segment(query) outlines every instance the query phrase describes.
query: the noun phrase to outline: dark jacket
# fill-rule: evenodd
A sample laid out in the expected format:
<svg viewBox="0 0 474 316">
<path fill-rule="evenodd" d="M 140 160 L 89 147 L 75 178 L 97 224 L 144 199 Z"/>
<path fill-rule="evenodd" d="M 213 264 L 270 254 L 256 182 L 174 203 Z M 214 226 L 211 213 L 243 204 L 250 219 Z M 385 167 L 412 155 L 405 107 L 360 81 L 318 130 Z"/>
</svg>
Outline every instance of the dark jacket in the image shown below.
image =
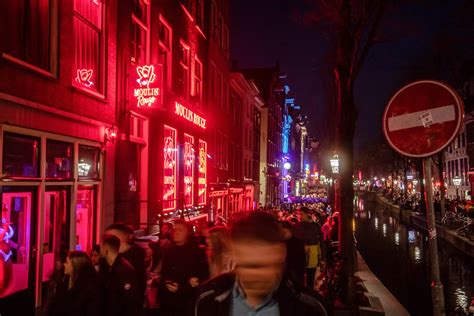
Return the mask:
<svg viewBox="0 0 474 316">
<path fill-rule="evenodd" d="M 168 250 L 164 253 L 161 274 L 161 281 L 159 287 L 159 296 L 162 305 L 162 309 L 166 310 L 169 315 L 180 315 L 190 306 L 185 306 L 192 298 L 196 289 L 189 284 L 189 279 L 194 277 L 198 278 L 201 284 L 209 278 L 209 271 L 206 254 L 203 249 L 199 248 L 196 244 L 189 242 L 181 247 L 173 243 Z M 165 285 L 167 281 L 178 283 L 178 291 L 174 293 L 170 292 Z"/>
<path fill-rule="evenodd" d="M 227 274 L 223 274 L 215 278 L 210 280 L 199 287 L 198 291 L 198 295 L 195 302 L 192 316 L 231 316 L 232 292 L 235 281 L 235 276 L 230 273 Z M 280 316 L 328 316 L 326 310 L 320 301 L 312 294 L 306 290 L 300 289 L 288 279 L 284 278 L 274 295 L 279 304 Z"/>
<path fill-rule="evenodd" d="M 64 315 L 73 316 L 80 316 L 84 315 L 99 316 L 102 311 L 100 293 L 97 281 L 96 274 L 79 279 L 76 283 L 73 288 L 68 290 L 69 277 L 65 277 L 54 289 L 54 295 L 51 302 L 48 306 L 48 310 L 43 313 L 43 315 L 54 316 L 60 316 Z"/>
<path fill-rule="evenodd" d="M 136 273 L 131 264 L 120 255 L 119 255 L 104 277 L 105 284 L 104 287 L 105 311 L 105 315 L 115 316 L 119 315 L 122 316 L 131 316 L 140 315 L 143 307 L 143 296 L 140 292 L 138 285 Z"/>
<path fill-rule="evenodd" d="M 296 237 L 292 236 L 289 240 L 286 241 L 287 256 L 286 257 L 286 268 L 292 280 L 294 280 L 303 286 L 304 283 L 304 278 L 306 263 L 306 255 L 304 247 L 304 243 Z"/>
<path fill-rule="evenodd" d="M 320 225 L 314 222 L 301 221 L 295 225 L 294 231 L 295 237 L 303 241 L 304 245 L 315 245 L 319 243 L 321 239 L 322 234 Z"/>
<path fill-rule="evenodd" d="M 133 243 L 130 248 L 125 252 L 121 254 L 123 258 L 127 260 L 135 270 L 137 277 L 138 285 L 140 293 L 144 296 L 145 291 L 146 287 L 146 265 L 145 261 L 146 253 L 145 249 Z"/>
</svg>

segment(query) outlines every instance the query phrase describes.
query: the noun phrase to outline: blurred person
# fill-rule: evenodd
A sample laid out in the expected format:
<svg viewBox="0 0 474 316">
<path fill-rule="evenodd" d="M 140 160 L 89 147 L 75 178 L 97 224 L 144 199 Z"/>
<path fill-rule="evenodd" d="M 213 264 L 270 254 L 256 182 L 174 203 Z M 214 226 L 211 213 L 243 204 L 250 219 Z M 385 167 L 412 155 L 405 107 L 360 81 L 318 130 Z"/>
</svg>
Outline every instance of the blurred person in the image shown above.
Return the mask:
<svg viewBox="0 0 474 316">
<path fill-rule="evenodd" d="M 159 244 L 161 248 L 162 252 L 164 252 L 168 249 L 172 242 L 172 237 L 171 237 L 173 230 L 173 224 L 169 222 L 166 222 L 161 225 L 160 229 L 159 240 Z"/>
<path fill-rule="evenodd" d="M 64 266 L 64 277 L 61 285 L 56 288 L 53 299 L 55 302 L 48 306 L 50 309 L 42 315 L 69 315 L 73 316 L 92 315 L 100 315 L 102 311 L 100 293 L 97 280 L 97 275 L 90 259 L 86 253 L 82 251 L 71 251 L 67 257 Z"/>
<path fill-rule="evenodd" d="M 286 259 L 286 267 L 288 275 L 292 280 L 296 282 L 300 285 L 304 285 L 304 281 L 306 262 L 306 255 L 304 245 L 302 241 L 295 237 L 293 231 L 293 227 L 289 221 L 284 221 L 280 223 L 283 233 L 283 237 L 286 243 L 286 248 L 287 252 Z"/>
<path fill-rule="evenodd" d="M 228 272 L 232 270 L 232 259 L 228 237 L 227 232 L 227 228 L 220 226 L 215 226 L 210 229 L 206 241 L 208 245 L 208 259 L 210 275 L 210 278 L 212 278 L 223 273 Z"/>
<path fill-rule="evenodd" d="M 139 246 L 134 243 L 134 231 L 132 227 L 124 223 L 116 223 L 108 226 L 105 233 L 114 235 L 120 239 L 120 246 L 119 253 L 131 264 L 135 271 L 137 275 L 138 281 L 138 288 L 139 292 L 144 297 L 146 286 L 146 253 L 145 249 Z"/>
<path fill-rule="evenodd" d="M 182 220 L 176 220 L 172 237 L 173 243 L 163 255 L 163 263 L 161 271 L 161 279 L 159 289 L 159 296 L 161 304 L 161 315 L 166 316 L 177 316 L 186 315 L 189 310 L 191 301 L 198 285 L 208 279 L 209 275 L 209 269 L 205 252 L 191 239 L 192 230 L 188 223 Z"/>
<path fill-rule="evenodd" d="M 277 220 L 273 215 L 262 211 L 252 211 L 233 222 L 230 229 L 231 248 L 235 262 L 235 269 L 230 273 L 223 274 L 203 284 L 199 289 L 199 294 L 194 307 L 194 316 L 260 315 L 301 316 L 307 316 L 328 315 L 320 301 L 308 291 L 300 289 L 296 284 L 290 281 L 284 272 L 286 253 L 286 246 L 283 237 L 283 233 Z"/>
<path fill-rule="evenodd" d="M 306 207 L 302 207 L 300 211 L 301 213 L 301 221 L 295 225 L 294 232 L 296 237 L 303 241 L 305 246 L 306 260 L 306 286 L 312 290 L 314 286 L 316 270 L 320 263 L 321 251 L 320 243 L 321 237 L 321 229 L 320 225 L 313 221 L 311 215 L 311 210 Z"/>
<path fill-rule="evenodd" d="M 116 316 L 130 316 L 141 315 L 143 304 L 143 296 L 138 286 L 138 280 L 136 272 L 130 263 L 119 253 L 121 242 L 117 236 L 110 234 L 104 234 L 101 248 L 101 253 L 108 265 L 108 269 L 105 273 L 103 286 L 104 294 L 105 315 Z"/>
</svg>

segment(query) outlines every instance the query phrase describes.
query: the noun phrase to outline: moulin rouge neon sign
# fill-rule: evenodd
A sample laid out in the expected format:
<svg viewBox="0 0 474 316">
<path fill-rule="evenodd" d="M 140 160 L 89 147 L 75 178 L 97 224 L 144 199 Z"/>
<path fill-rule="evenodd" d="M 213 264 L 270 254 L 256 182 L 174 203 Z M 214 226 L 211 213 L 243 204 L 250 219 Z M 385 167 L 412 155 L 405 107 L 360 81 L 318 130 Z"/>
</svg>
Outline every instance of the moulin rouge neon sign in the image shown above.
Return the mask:
<svg viewBox="0 0 474 316">
<path fill-rule="evenodd" d="M 77 69 L 77 72 L 75 80 L 78 83 L 83 85 L 87 87 L 91 87 L 93 84 L 93 82 L 91 80 L 93 74 L 93 70 L 91 69 Z"/>
<path fill-rule="evenodd" d="M 133 99 L 136 100 L 138 108 L 148 108 L 157 107 L 161 105 L 161 95 L 162 73 L 162 65 L 143 65 L 136 67 L 136 71 L 134 76 L 132 76 L 133 80 L 132 83 L 135 88 L 133 90 Z M 138 82 L 138 87 L 135 86 Z"/>
<path fill-rule="evenodd" d="M 175 102 L 175 114 L 202 128 L 206 130 L 206 119 L 195 113 L 191 110 L 184 106 L 178 102 Z"/>
</svg>

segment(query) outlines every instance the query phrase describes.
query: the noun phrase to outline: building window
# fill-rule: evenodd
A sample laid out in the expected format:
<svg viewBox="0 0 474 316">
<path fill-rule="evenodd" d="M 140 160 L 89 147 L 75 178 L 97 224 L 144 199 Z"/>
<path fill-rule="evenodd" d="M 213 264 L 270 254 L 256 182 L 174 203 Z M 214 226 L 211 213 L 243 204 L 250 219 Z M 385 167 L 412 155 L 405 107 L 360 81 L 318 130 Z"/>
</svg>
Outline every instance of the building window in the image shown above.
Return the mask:
<svg viewBox="0 0 474 316">
<path fill-rule="evenodd" d="M 149 20 L 148 16 L 149 8 L 149 4 L 142 0 L 135 0 L 134 11 L 133 9 L 131 28 L 132 26 L 131 33 L 132 37 L 131 46 L 131 62 L 138 64 L 142 64 L 147 63 L 148 57 L 148 40 Z"/>
<path fill-rule="evenodd" d="M 163 210 L 172 210 L 176 209 L 176 191 L 177 165 L 176 167 L 177 160 L 177 156 L 176 129 L 166 126 L 164 128 L 164 163 L 163 168 L 164 172 L 163 193 Z"/>
<path fill-rule="evenodd" d="M 222 43 L 223 45 L 222 50 L 224 55 L 228 60 L 230 51 L 229 42 L 229 30 L 227 26 L 223 28 L 223 38 Z"/>
<path fill-rule="evenodd" d="M 39 177 L 40 138 L 31 137 L 17 134 L 5 133 L 3 139 L 3 169 L 2 171 L 3 177 L 30 177 L 35 178 Z"/>
<path fill-rule="evenodd" d="M 99 160 L 100 156 L 99 149 L 94 147 L 84 146 L 79 146 L 78 169 L 78 174 L 79 178 L 95 179 L 99 179 L 99 165 L 100 161 Z"/>
<path fill-rule="evenodd" d="M 189 16 L 192 17 L 193 8 L 192 3 L 193 5 L 192 1 L 193 2 L 192 0 L 181 0 L 181 2 L 184 8 L 186 9 Z"/>
<path fill-rule="evenodd" d="M 210 84 L 209 83 L 210 92 L 210 96 L 215 106 L 216 100 L 216 92 L 217 78 L 217 74 L 216 67 L 212 62 L 211 65 L 209 75 L 210 76 L 209 80 Z"/>
<path fill-rule="evenodd" d="M 196 56 L 195 58 L 194 69 L 193 90 L 193 95 L 198 103 L 201 104 L 202 98 L 202 64 Z"/>
<path fill-rule="evenodd" d="M 207 144 L 205 141 L 199 140 L 199 163 L 198 186 L 198 205 L 202 205 L 206 204 L 206 190 L 207 164 Z"/>
<path fill-rule="evenodd" d="M 212 2 L 211 5 L 211 35 L 213 39 L 217 42 L 217 10 L 215 2 Z"/>
<path fill-rule="evenodd" d="M 102 40 L 103 29 L 102 12 L 102 2 L 95 0 L 74 0 L 73 35 L 75 45 L 75 60 L 73 70 L 73 82 L 75 86 L 85 87 L 102 93 L 101 62 L 101 57 L 103 49 Z"/>
<path fill-rule="evenodd" d="M 67 179 L 72 178 L 72 153 L 73 151 L 71 143 L 61 142 L 59 141 L 47 140 L 46 147 L 46 178 L 56 178 Z"/>
<path fill-rule="evenodd" d="M 229 113 L 228 102 L 228 85 L 227 81 L 224 80 L 224 77 L 221 78 L 223 78 L 222 89 L 222 102 L 223 108 L 226 113 Z"/>
<path fill-rule="evenodd" d="M 2 20 L 2 27 L 6 32 L 2 32 L 3 52 L 15 58 L 46 71 L 53 72 L 52 66 L 51 55 L 56 46 L 56 42 L 52 35 L 52 28 L 54 16 L 53 12 L 56 2 L 52 0 L 16 0 L 14 1 L 1 1 L 0 8 L 0 16 Z"/>
<path fill-rule="evenodd" d="M 195 161 L 194 154 L 195 156 L 194 149 L 194 137 L 184 133 L 184 200 L 185 206 L 192 206 L 194 202 L 193 197 L 194 199 L 194 171 Z"/>
<path fill-rule="evenodd" d="M 215 100 L 218 104 L 220 108 L 223 108 L 222 95 L 223 76 L 222 75 L 220 72 L 217 72 L 216 80 L 215 99 Z"/>
<path fill-rule="evenodd" d="M 189 86 L 190 78 L 189 74 L 190 70 L 190 47 L 182 42 L 181 41 L 179 52 L 179 70 L 177 83 L 178 85 L 178 92 L 184 97 L 188 97 L 189 93 Z"/>
<path fill-rule="evenodd" d="M 172 33 L 171 28 L 167 22 L 160 16 L 159 31 L 159 61 L 163 66 L 163 71 L 166 81 L 166 85 L 170 90 L 171 86 L 172 66 Z"/>
</svg>

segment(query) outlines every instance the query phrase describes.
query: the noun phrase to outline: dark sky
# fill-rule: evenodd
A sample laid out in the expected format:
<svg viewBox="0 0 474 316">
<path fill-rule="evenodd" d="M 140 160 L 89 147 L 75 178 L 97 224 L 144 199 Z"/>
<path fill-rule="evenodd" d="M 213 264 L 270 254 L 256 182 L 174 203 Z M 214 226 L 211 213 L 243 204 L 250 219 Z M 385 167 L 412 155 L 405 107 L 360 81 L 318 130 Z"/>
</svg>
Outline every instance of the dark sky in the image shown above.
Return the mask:
<svg viewBox="0 0 474 316">
<path fill-rule="evenodd" d="M 408 82 L 420 79 L 441 79 L 453 84 L 461 62 L 474 54 L 474 1 L 466 0 L 416 0 L 404 2 L 409 4 L 390 7 L 383 19 L 379 37 L 380 42 L 373 47 L 356 82 L 355 97 L 359 115 L 355 140 L 356 148 L 361 148 L 364 144 L 382 137 L 381 120 L 385 106 L 395 91 Z M 335 94 L 330 88 L 332 68 L 326 56 L 331 55 L 331 46 L 327 36 L 317 28 L 302 24 L 293 18 L 298 0 L 231 0 L 231 44 L 232 58 L 238 61 L 240 67 L 257 67 L 272 66 L 279 59 L 282 71 L 288 74 L 288 82 L 290 86 L 290 94 L 303 109 L 310 119 L 310 135 L 325 139 L 327 124 L 331 124 L 331 119 L 327 114 L 327 104 Z M 397 0 L 392 2 L 399 3 L 404 1 Z"/>
</svg>

